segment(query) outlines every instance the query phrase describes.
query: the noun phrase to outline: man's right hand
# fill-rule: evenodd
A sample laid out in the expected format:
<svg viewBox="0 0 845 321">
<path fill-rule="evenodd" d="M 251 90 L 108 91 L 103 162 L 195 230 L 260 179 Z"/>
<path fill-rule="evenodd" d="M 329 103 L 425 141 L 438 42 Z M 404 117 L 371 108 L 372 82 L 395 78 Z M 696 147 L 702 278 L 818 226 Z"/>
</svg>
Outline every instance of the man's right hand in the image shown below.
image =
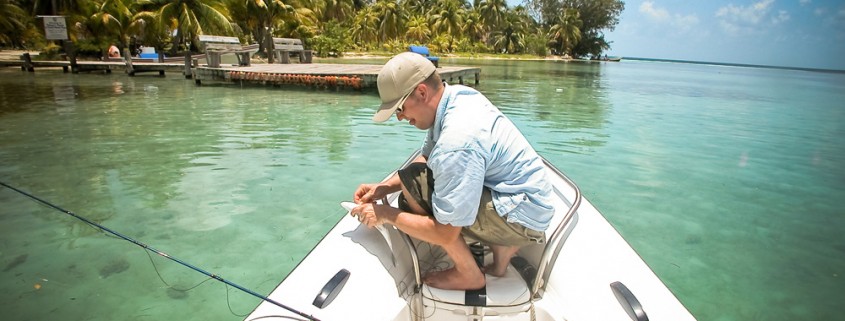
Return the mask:
<svg viewBox="0 0 845 321">
<path fill-rule="evenodd" d="M 389 187 L 385 185 L 381 184 L 361 184 L 356 190 L 353 196 L 353 200 L 356 204 L 371 203 L 386 196 L 391 192 Z"/>
</svg>

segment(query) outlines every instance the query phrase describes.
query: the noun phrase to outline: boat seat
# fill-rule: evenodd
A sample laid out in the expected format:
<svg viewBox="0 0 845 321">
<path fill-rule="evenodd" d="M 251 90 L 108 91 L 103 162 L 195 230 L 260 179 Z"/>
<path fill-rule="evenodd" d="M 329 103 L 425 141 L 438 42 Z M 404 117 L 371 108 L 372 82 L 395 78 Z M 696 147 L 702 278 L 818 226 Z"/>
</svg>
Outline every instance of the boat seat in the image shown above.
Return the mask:
<svg viewBox="0 0 845 321">
<path fill-rule="evenodd" d="M 530 300 L 529 290 L 526 282 L 512 265 L 509 265 L 504 277 L 497 277 L 486 275 L 487 280 L 486 291 L 486 302 L 481 306 L 512 306 L 524 304 Z M 429 287 L 428 285 L 422 285 L 423 298 L 442 303 L 446 303 L 463 306 L 478 306 L 478 304 L 466 304 L 467 292 L 472 292 L 474 291 L 452 290 L 446 290 Z"/>
</svg>

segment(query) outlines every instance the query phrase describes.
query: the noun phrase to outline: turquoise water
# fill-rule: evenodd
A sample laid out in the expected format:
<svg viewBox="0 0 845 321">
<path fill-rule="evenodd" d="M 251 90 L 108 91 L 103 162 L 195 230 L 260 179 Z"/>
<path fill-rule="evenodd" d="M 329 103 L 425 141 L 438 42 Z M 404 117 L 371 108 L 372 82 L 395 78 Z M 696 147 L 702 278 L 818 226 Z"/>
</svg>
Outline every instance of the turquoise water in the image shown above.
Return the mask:
<svg viewBox="0 0 845 321">
<path fill-rule="evenodd" d="M 589 198 L 699 320 L 842 320 L 840 307 L 845 287 L 845 223 L 840 205 L 845 193 L 845 127 L 845 74 L 655 62 L 587 63 L 445 60 L 483 68 L 480 89 L 515 121 L 538 150 L 573 178 Z M 0 69 L 0 180 L 29 192 L 259 293 L 269 293 L 343 214 L 338 202 L 348 200 L 358 183 L 378 181 L 419 146 L 424 133 L 402 123 L 373 124 L 369 119 L 379 98 L 373 93 L 219 85 L 198 87 L 176 74 L 165 77 L 86 74 L 75 75 L 43 70 L 33 73 Z M 0 297 L 8 320 L 155 320 L 184 319 L 239 320 L 259 303 L 257 299 L 123 241 L 107 236 L 66 215 L 33 202 L 5 188 L 0 189 Z"/>
</svg>

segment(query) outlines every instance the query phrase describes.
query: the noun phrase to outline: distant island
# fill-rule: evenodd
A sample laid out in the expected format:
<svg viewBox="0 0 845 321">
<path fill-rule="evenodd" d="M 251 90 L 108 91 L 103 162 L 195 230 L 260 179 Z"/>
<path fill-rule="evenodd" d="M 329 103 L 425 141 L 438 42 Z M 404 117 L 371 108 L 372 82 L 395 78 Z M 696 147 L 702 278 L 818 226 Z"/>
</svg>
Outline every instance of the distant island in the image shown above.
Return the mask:
<svg viewBox="0 0 845 321">
<path fill-rule="evenodd" d="M 770 69 L 796 70 L 803 71 L 835 73 L 845 73 L 845 70 L 827 69 L 813 68 L 797 67 L 781 66 L 763 65 L 749 64 L 735 63 L 713 62 L 686 60 L 670 59 L 652 58 L 630 57 L 625 56 L 624 60 L 647 61 L 656 62 L 679 63 L 691 64 L 712 65 L 735 67 L 765 68 Z"/>
</svg>

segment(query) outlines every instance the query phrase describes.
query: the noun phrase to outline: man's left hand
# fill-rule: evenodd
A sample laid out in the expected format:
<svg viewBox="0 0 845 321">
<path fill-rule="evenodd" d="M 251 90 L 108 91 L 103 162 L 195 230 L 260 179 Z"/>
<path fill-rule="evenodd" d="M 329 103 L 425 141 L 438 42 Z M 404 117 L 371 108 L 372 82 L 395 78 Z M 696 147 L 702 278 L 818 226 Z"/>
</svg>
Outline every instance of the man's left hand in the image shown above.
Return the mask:
<svg viewBox="0 0 845 321">
<path fill-rule="evenodd" d="M 384 218 L 378 215 L 383 212 L 388 209 L 382 208 L 384 207 L 393 208 L 386 205 L 380 205 L 372 203 L 364 203 L 350 210 L 350 215 L 357 218 L 361 223 L 366 225 L 370 228 L 380 225 L 384 223 Z"/>
</svg>

